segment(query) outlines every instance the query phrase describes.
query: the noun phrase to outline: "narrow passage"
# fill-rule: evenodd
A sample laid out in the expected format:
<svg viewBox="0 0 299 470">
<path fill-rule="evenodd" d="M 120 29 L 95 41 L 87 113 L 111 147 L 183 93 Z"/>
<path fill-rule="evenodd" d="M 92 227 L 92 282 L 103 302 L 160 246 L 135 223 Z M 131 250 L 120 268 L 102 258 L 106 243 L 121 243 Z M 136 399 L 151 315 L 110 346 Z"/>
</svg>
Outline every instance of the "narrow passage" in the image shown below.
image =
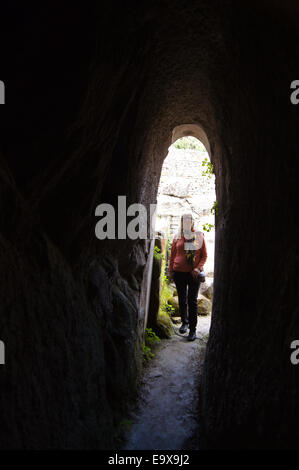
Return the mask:
<svg viewBox="0 0 299 470">
<path fill-rule="evenodd" d="M 157 344 L 155 350 L 155 356 L 144 370 L 139 395 L 136 406 L 132 412 L 130 418 L 132 425 L 126 436 L 126 442 L 122 450 L 181 450 L 193 448 L 195 442 L 194 435 L 198 426 L 198 416 L 197 409 L 199 396 L 198 387 L 210 325 L 211 315 L 198 317 L 197 332 L 197 339 L 193 342 L 187 342 L 187 333 L 181 336 L 176 326 L 175 333 L 170 339 L 166 339 Z"/>
</svg>

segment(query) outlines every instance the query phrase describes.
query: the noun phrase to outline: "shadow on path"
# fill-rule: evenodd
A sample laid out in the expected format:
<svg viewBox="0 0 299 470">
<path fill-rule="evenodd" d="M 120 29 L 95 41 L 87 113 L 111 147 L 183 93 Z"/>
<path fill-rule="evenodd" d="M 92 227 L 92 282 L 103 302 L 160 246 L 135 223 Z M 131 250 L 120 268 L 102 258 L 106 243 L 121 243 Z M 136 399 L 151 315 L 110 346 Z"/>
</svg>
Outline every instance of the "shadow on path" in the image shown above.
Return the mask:
<svg viewBox="0 0 299 470">
<path fill-rule="evenodd" d="M 131 429 L 125 437 L 126 441 L 122 450 L 177 450 L 194 449 L 194 436 L 198 427 L 198 395 L 199 379 L 204 357 L 211 316 L 203 317 L 198 317 L 197 338 L 194 342 L 187 342 L 187 334 L 180 335 L 176 326 L 176 334 L 167 340 L 162 340 L 155 348 L 155 356 L 145 368 L 143 373 L 139 395 L 135 409 L 131 413 L 130 419 L 132 423 Z"/>
</svg>

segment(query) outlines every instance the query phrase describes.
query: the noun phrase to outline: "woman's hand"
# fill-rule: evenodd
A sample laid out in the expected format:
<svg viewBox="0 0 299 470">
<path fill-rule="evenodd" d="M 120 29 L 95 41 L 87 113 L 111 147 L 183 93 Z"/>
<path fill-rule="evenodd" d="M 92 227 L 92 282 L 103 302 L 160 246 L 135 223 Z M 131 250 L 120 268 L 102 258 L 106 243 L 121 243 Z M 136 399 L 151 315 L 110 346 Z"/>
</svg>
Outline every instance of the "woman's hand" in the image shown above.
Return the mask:
<svg viewBox="0 0 299 470">
<path fill-rule="evenodd" d="M 191 274 L 194 280 L 198 279 L 199 275 L 199 272 L 198 271 L 194 269 L 194 270 L 191 271 Z"/>
</svg>

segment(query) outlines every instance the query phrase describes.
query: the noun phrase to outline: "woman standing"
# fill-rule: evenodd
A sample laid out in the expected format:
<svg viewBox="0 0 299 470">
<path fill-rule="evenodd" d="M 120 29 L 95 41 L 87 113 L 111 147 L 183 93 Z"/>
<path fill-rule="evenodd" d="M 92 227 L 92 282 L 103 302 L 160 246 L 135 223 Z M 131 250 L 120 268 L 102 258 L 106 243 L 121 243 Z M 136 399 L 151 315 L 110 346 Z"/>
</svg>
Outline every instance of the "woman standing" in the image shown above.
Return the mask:
<svg viewBox="0 0 299 470">
<path fill-rule="evenodd" d="M 169 263 L 169 274 L 170 280 L 175 282 L 178 294 L 180 312 L 182 324 L 179 330 L 181 334 L 185 333 L 189 327 L 188 341 L 192 341 L 196 339 L 197 312 L 197 298 L 201 280 L 200 274 L 207 259 L 207 251 L 203 233 L 194 230 L 194 222 L 191 214 L 186 214 L 181 217 L 181 224 L 179 234 L 173 238 Z"/>
</svg>

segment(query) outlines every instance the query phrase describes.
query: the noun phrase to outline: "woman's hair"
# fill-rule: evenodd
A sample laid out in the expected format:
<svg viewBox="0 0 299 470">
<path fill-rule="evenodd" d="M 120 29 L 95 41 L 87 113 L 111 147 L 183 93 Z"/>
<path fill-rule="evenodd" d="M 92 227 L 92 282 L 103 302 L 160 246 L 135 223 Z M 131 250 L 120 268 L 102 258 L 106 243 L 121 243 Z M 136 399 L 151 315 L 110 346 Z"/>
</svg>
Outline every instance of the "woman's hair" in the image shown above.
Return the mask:
<svg viewBox="0 0 299 470">
<path fill-rule="evenodd" d="M 179 233 L 180 237 L 183 237 L 184 235 L 184 229 L 183 224 L 184 226 L 184 220 L 189 219 L 191 219 L 191 229 L 193 232 L 194 228 L 194 220 L 191 213 L 186 213 L 181 216 L 180 225 L 180 229 Z"/>
<path fill-rule="evenodd" d="M 192 237 L 189 239 L 185 237 L 187 240 L 191 240 L 194 236 L 196 250 L 200 249 L 203 243 L 204 236 L 203 232 L 194 230 L 194 222 L 195 222 L 191 213 L 186 213 L 181 216 L 180 225 L 180 227 L 177 233 L 176 235 L 175 233 L 173 240 L 177 242 L 180 238 L 184 237 L 184 231 L 183 223 L 185 218 L 187 218 L 191 219 L 191 230 L 193 233 Z"/>
</svg>

